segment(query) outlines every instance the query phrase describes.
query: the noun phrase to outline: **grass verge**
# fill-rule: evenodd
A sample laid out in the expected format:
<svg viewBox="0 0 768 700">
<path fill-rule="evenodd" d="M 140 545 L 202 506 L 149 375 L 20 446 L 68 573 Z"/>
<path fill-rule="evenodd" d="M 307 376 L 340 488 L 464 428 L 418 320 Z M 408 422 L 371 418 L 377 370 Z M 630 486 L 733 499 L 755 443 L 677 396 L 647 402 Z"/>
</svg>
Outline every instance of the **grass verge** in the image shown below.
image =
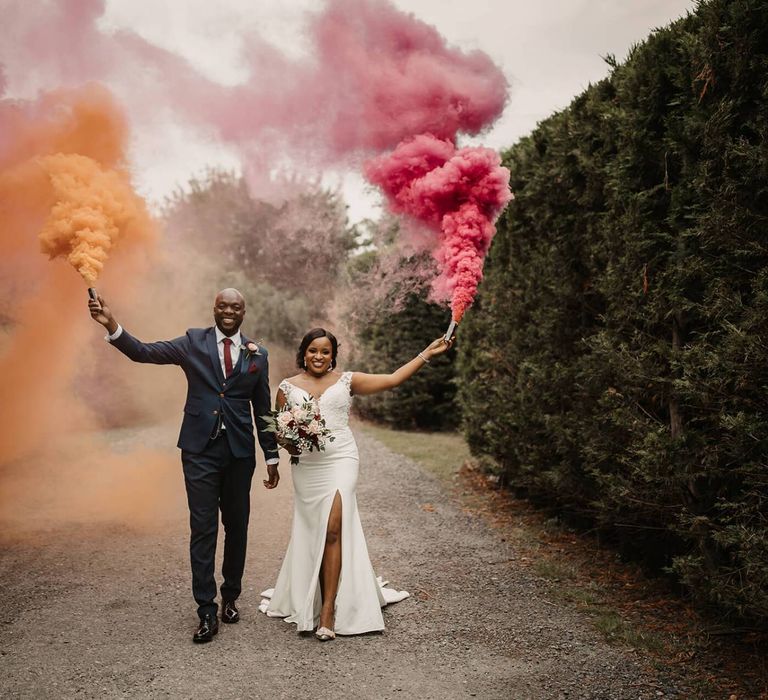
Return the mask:
<svg viewBox="0 0 768 700">
<path fill-rule="evenodd" d="M 460 469 L 471 457 L 469 449 L 463 437 L 459 433 L 443 432 L 405 431 L 392 429 L 363 421 L 357 421 L 354 425 L 383 444 L 392 451 L 412 459 L 443 480 L 451 481 Z"/>
</svg>

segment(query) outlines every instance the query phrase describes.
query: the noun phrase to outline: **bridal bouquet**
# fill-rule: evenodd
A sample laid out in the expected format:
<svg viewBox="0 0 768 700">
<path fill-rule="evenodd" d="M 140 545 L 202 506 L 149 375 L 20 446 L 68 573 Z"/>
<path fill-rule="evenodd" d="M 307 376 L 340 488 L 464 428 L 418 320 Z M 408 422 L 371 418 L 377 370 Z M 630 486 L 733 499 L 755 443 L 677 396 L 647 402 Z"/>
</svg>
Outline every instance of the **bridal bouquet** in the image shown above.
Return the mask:
<svg viewBox="0 0 768 700">
<path fill-rule="evenodd" d="M 303 452 L 320 451 L 325 449 L 326 441 L 330 442 L 335 439 L 331 434 L 319 412 L 316 402 L 307 400 L 300 404 L 294 405 L 285 404 L 282 408 L 262 417 L 268 424 L 266 431 L 276 433 L 278 443 L 298 454 L 292 454 L 290 462 L 293 466 L 299 463 L 299 454 Z"/>
</svg>

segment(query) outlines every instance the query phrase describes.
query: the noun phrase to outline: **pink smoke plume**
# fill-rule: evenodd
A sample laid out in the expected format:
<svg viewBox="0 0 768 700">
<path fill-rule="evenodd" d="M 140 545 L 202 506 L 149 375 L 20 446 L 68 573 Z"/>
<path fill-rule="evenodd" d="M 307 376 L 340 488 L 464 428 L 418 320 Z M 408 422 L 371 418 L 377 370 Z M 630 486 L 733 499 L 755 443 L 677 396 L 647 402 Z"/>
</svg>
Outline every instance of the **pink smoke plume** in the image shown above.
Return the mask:
<svg viewBox="0 0 768 700">
<path fill-rule="evenodd" d="M 482 275 L 483 261 L 495 232 L 494 222 L 512 196 L 509 190 L 509 171 L 501 166 L 498 154 L 490 149 L 475 147 L 457 149 L 452 141 L 425 134 L 403 142 L 391 153 L 372 160 L 366 166 L 366 177 L 384 191 L 394 212 L 408 215 L 423 223 L 437 235 L 436 245 L 432 252 L 441 272 L 433 284 L 433 297 L 438 300 L 450 300 L 454 320 L 458 321 L 473 300 Z"/>
<path fill-rule="evenodd" d="M 364 168 L 372 182 L 382 186 L 394 211 L 416 218 L 434 232 L 432 251 L 443 272 L 433 288 L 436 298 L 451 298 L 454 314 L 461 314 L 471 300 L 482 273 L 482 260 L 493 234 L 493 221 L 510 197 L 503 191 L 504 171 L 485 149 L 455 149 L 459 134 L 479 134 L 501 115 L 507 99 L 507 82 L 501 70 L 481 51 L 465 52 L 448 44 L 435 28 L 396 8 L 389 0 L 328 0 L 317 13 L 310 14 L 305 32 L 310 48 L 305 58 L 291 59 L 248 26 L 242 29 L 243 49 L 241 59 L 250 77 L 241 84 L 225 86 L 202 75 L 187 60 L 129 31 L 105 33 L 96 26 L 105 9 L 105 0 L 27 3 L 0 0 L 0 10 L 11 41 L 0 47 L 0 61 L 6 64 L 9 85 L 52 79 L 58 85 L 99 79 L 114 88 L 135 119 L 151 122 L 159 111 L 167 110 L 237 148 L 252 189 L 263 185 L 274 161 L 292 154 L 303 167 L 343 162 L 357 166 L 367 158 L 376 158 Z M 420 171 L 419 184 L 402 181 L 412 169 L 409 158 L 439 169 L 433 178 Z M 467 178 L 471 185 L 457 181 L 451 186 L 452 177 Z M 395 149 L 389 156 L 375 157 L 390 149 Z M 411 194 L 394 196 L 403 189 Z"/>
<path fill-rule="evenodd" d="M 494 222 L 510 198 L 508 169 L 501 167 L 499 155 L 486 148 L 455 148 L 457 133 L 476 134 L 496 120 L 505 106 L 507 85 L 504 76 L 485 53 L 466 54 L 448 47 L 436 30 L 384 2 L 335 1 L 316 20 L 313 31 L 321 66 L 344 79 L 330 81 L 336 88 L 333 101 L 341 110 L 330 140 L 338 152 L 343 153 L 360 149 L 381 151 L 398 145 L 391 153 L 369 160 L 364 167 L 368 180 L 383 190 L 394 213 L 409 215 L 436 233 L 431 248 L 440 272 L 432 287 L 435 300 L 450 300 L 453 318 L 458 321 L 472 302 L 482 275 L 483 261 L 495 232 Z M 346 95 L 363 96 L 350 102 Z"/>
<path fill-rule="evenodd" d="M 385 150 L 400 142 L 393 152 L 370 160 L 364 167 L 367 178 L 382 189 L 395 213 L 412 216 L 437 234 L 431 249 L 440 271 L 432 290 L 434 299 L 451 301 L 453 319 L 458 321 L 473 300 L 482 275 L 483 261 L 495 232 L 494 222 L 510 198 L 508 169 L 501 167 L 499 156 L 488 148 L 455 148 L 457 133 L 478 133 L 498 118 L 506 100 L 506 79 L 486 54 L 475 52 L 468 55 L 448 47 L 436 30 L 384 2 L 356 2 L 337 0 L 317 20 L 313 30 L 322 64 L 348 79 L 333 83 L 352 94 L 365 96 L 359 103 L 346 104 L 343 98 L 337 102 L 349 111 L 339 119 L 331 142 L 342 152 L 358 149 Z"/>
<path fill-rule="evenodd" d="M 326 94 L 330 91 L 334 118 L 331 124 L 331 141 L 340 153 L 359 149 L 384 150 L 413 135 L 429 132 L 443 138 L 454 136 L 458 131 L 475 134 L 500 115 L 506 101 L 507 85 L 503 75 L 486 54 L 476 51 L 468 54 L 448 46 L 437 30 L 381 0 L 335 0 L 312 22 L 311 31 L 317 50 L 319 71 Z"/>
<path fill-rule="evenodd" d="M 309 15 L 305 34 L 310 42 L 308 58 L 291 59 L 250 28 L 243 28 L 243 61 L 251 77 L 242 84 L 227 87 L 202 75 L 187 60 L 127 30 L 106 35 L 96 25 L 104 10 L 104 0 L 79 0 L 22 4 L 7 0 L 0 0 L 0 10 L 9 35 L 19 38 L 0 48 L 0 62 L 5 64 L 13 86 L 38 80 L 61 85 L 100 79 L 115 90 L 134 116 L 155 115 L 160 107 L 169 107 L 191 123 L 216 130 L 219 137 L 240 147 L 245 160 L 259 157 L 253 146 L 265 147 L 277 138 L 281 146 L 294 146 L 302 158 L 345 159 L 351 155 L 381 152 L 416 134 L 428 132 L 442 138 L 453 138 L 457 132 L 476 134 L 501 114 L 507 98 L 507 84 L 504 75 L 484 52 L 466 52 L 449 46 L 435 28 L 397 9 L 387 0 L 328 0 L 320 11 Z"/>
</svg>

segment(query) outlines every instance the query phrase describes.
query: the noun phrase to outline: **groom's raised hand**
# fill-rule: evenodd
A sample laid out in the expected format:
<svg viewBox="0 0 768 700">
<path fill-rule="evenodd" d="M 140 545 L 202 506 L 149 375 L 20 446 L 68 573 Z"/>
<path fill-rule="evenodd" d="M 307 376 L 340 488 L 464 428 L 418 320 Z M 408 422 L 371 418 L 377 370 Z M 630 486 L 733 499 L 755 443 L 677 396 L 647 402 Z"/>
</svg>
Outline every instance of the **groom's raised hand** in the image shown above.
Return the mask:
<svg viewBox="0 0 768 700">
<path fill-rule="evenodd" d="M 105 303 L 103 297 L 97 294 L 97 300 L 89 299 L 88 306 L 92 318 L 105 327 L 111 335 L 117 330 L 118 325 L 108 307 Z"/>
<path fill-rule="evenodd" d="M 263 480 L 264 486 L 268 489 L 272 489 L 277 487 L 280 479 L 278 468 L 278 464 L 268 464 L 267 467 L 268 476 L 268 480 Z"/>
</svg>

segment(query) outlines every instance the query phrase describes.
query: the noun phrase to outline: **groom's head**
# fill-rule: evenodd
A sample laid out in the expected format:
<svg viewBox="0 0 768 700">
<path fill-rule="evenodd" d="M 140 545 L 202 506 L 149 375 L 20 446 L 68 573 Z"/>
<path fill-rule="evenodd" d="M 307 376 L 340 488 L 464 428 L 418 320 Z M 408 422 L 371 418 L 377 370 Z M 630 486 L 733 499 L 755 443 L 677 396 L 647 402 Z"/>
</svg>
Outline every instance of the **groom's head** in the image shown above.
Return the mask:
<svg viewBox="0 0 768 700">
<path fill-rule="evenodd" d="M 242 295 L 238 290 L 232 288 L 228 288 L 221 291 L 216 295 L 214 303 L 214 318 L 216 325 L 225 336 L 230 336 L 237 332 L 243 320 L 245 313 L 245 301 Z"/>
</svg>

